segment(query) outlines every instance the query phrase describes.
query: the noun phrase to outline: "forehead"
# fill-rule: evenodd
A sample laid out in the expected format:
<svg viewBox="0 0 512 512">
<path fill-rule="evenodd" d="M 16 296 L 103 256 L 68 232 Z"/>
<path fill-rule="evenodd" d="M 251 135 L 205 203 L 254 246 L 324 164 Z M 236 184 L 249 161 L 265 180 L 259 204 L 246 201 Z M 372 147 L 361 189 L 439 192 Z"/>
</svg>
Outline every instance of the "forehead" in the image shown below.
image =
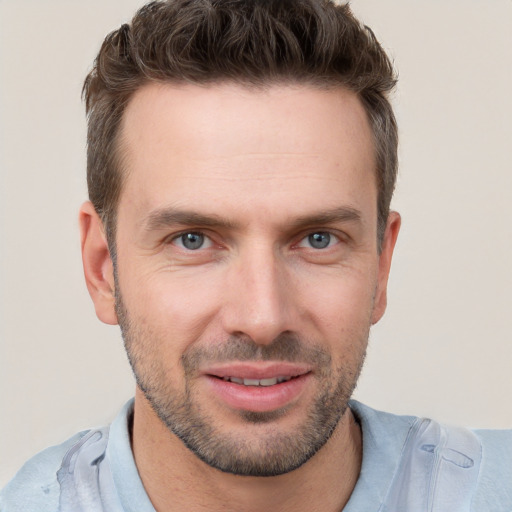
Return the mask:
<svg viewBox="0 0 512 512">
<path fill-rule="evenodd" d="M 363 107 L 355 94 L 341 88 L 324 90 L 308 86 L 275 85 L 261 90 L 232 84 L 218 84 L 206 86 L 158 84 L 150 84 L 139 90 L 128 105 L 123 120 L 121 137 L 126 177 L 120 201 L 127 200 L 143 209 L 166 206 L 168 202 L 192 202 L 199 208 L 222 204 L 227 208 L 235 196 L 246 203 L 259 204 L 264 209 L 272 202 L 287 203 L 288 208 L 299 207 L 307 193 L 320 195 L 324 202 L 333 202 L 326 207 L 338 207 L 341 200 L 375 199 L 375 161 L 371 130 Z"/>
</svg>

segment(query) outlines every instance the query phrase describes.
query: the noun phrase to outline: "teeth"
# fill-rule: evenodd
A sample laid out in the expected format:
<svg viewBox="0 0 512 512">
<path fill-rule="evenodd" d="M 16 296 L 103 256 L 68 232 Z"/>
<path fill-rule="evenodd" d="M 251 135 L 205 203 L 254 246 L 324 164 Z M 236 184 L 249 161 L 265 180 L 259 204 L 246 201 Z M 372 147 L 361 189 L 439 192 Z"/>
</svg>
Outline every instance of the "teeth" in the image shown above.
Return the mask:
<svg viewBox="0 0 512 512">
<path fill-rule="evenodd" d="M 257 379 L 243 379 L 243 384 L 246 386 L 258 386 L 260 385 L 260 381 Z"/>
<path fill-rule="evenodd" d="M 262 387 L 275 385 L 284 382 L 291 380 L 292 377 L 288 376 L 280 376 L 272 378 L 260 379 L 254 379 L 231 377 L 225 376 L 227 377 L 223 377 L 223 381 L 229 381 L 237 384 L 241 384 L 247 386 L 262 386 Z"/>
<path fill-rule="evenodd" d="M 259 385 L 262 386 L 271 386 L 277 384 L 278 380 L 277 378 L 268 378 L 266 379 L 262 379 L 259 381 Z"/>
</svg>

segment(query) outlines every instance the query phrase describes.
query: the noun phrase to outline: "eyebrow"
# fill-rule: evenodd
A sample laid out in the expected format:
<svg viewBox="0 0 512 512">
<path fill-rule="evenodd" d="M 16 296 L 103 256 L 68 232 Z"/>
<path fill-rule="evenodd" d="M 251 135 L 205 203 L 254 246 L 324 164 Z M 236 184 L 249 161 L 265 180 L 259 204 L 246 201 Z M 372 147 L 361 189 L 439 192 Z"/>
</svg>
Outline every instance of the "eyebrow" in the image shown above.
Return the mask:
<svg viewBox="0 0 512 512">
<path fill-rule="evenodd" d="M 317 226 L 338 223 L 356 222 L 357 223 L 362 221 L 362 216 L 360 211 L 351 207 L 345 206 L 319 212 L 318 214 L 306 215 L 294 219 L 290 226 L 293 228 L 298 229 L 310 226 Z"/>
<path fill-rule="evenodd" d="M 173 225 L 179 225 L 230 229 L 238 229 L 240 225 L 218 215 L 214 214 L 202 214 L 197 212 L 186 210 L 180 210 L 173 207 L 158 209 L 149 214 L 143 223 L 144 230 L 149 231 L 163 229 Z M 340 207 L 306 215 L 294 219 L 286 228 L 299 229 L 311 226 L 318 226 L 336 223 L 361 222 L 362 217 L 360 211 L 351 207 Z"/>
<path fill-rule="evenodd" d="M 199 226 L 204 227 L 233 229 L 237 227 L 233 222 L 214 214 L 210 215 L 201 214 L 197 212 L 185 210 L 179 210 L 172 207 L 155 210 L 150 213 L 143 224 L 145 230 L 150 231 L 162 229 L 176 224 L 188 226 Z"/>
</svg>

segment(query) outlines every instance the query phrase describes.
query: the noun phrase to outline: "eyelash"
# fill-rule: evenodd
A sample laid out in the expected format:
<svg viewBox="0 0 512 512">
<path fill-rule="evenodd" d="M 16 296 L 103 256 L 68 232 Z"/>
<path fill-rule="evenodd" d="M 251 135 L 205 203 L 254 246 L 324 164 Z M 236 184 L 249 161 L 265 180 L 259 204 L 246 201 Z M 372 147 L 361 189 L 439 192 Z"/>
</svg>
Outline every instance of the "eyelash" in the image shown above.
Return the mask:
<svg viewBox="0 0 512 512">
<path fill-rule="evenodd" d="M 309 233 L 302 237 L 297 245 L 301 247 L 301 244 L 307 240 L 310 243 L 308 248 L 321 251 L 321 250 L 325 250 L 341 242 L 340 237 L 330 231 L 322 230 L 316 230 Z M 314 241 L 310 238 L 316 235 L 320 235 L 327 238 L 327 245 L 324 247 L 312 247 L 313 242 Z"/>
<path fill-rule="evenodd" d="M 193 252 L 200 249 L 205 249 L 210 248 L 213 244 L 213 242 L 209 236 L 199 230 L 190 230 L 179 233 L 171 238 L 170 242 L 184 250 Z M 183 238 L 187 235 L 193 235 L 203 237 L 203 242 L 200 246 L 195 249 L 185 247 L 183 243 Z M 204 247 L 204 242 L 208 243 L 208 247 Z M 181 240 L 181 244 L 177 243 Z"/>
<path fill-rule="evenodd" d="M 211 237 L 200 230 L 187 230 L 189 231 L 184 231 L 173 236 L 170 240 L 171 243 L 183 250 L 193 252 L 203 249 L 203 250 L 211 248 L 214 243 Z M 294 244 L 295 247 L 304 247 L 303 243 L 309 243 L 309 246 L 305 248 L 321 251 L 329 248 L 341 242 L 342 240 L 340 236 L 328 230 L 314 230 L 302 235 L 297 244 Z M 202 243 L 196 248 L 186 247 L 182 239 L 187 235 L 191 235 L 203 237 Z M 314 237 L 317 234 L 328 238 L 326 247 L 312 247 L 312 241 L 310 237 Z M 207 246 L 205 247 L 205 242 Z"/>
</svg>

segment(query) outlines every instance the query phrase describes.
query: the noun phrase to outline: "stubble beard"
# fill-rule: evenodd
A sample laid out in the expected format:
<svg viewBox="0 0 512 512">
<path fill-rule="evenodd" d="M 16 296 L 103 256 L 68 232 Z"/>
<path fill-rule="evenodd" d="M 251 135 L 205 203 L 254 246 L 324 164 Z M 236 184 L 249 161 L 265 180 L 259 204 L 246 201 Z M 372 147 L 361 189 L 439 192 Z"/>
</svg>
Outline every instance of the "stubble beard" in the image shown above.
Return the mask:
<svg viewBox="0 0 512 512">
<path fill-rule="evenodd" d="M 158 353 L 158 346 L 169 341 L 158 339 L 148 325 L 135 325 L 131 320 L 118 292 L 116 296 L 116 310 L 128 358 L 138 386 L 157 415 L 171 433 L 178 437 L 193 453 L 208 465 L 224 472 L 242 476 L 277 476 L 293 471 L 305 463 L 327 443 L 346 410 L 363 365 L 370 327 L 356 342 L 358 353 L 352 360 L 333 369 L 331 355 L 318 346 L 303 341 L 295 335 L 284 333 L 267 346 L 257 345 L 248 337 L 231 337 L 221 345 L 216 344 L 209 347 L 191 347 L 181 357 L 185 377 L 183 390 L 175 388 L 168 377 L 169 370 Z M 223 432 L 217 425 L 211 414 L 195 399 L 193 378 L 200 364 L 227 361 L 261 361 L 265 360 L 297 362 L 305 362 L 313 366 L 318 392 L 301 423 L 293 431 L 280 429 L 277 423 L 280 417 L 287 415 L 287 408 L 266 412 L 240 411 L 238 416 L 247 426 L 245 430 L 249 435 L 236 431 Z"/>
</svg>

